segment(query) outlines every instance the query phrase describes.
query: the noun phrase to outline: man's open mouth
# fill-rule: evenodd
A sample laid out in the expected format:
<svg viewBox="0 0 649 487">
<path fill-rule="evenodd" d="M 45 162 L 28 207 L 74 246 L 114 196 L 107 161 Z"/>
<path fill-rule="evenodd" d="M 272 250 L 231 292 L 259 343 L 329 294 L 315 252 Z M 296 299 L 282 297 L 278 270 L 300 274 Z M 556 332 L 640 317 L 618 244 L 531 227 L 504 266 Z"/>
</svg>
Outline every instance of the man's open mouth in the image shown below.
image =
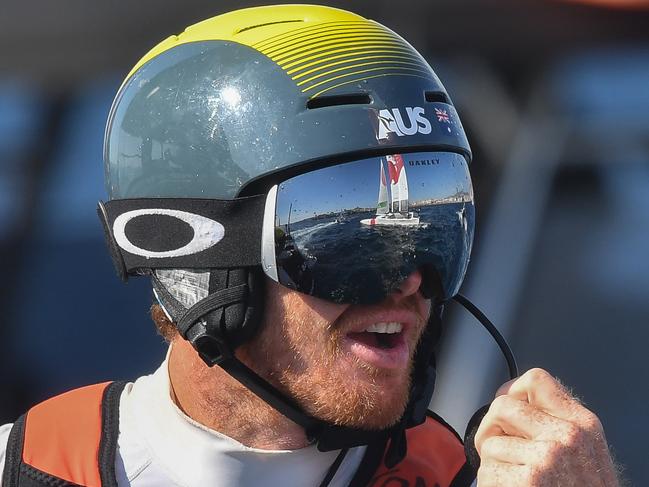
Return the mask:
<svg viewBox="0 0 649 487">
<path fill-rule="evenodd" d="M 346 342 L 351 353 L 361 360 L 377 367 L 384 368 L 398 368 L 406 365 L 409 357 L 409 348 L 405 339 L 404 326 L 398 322 L 382 322 L 369 325 L 361 332 L 351 332 L 346 335 Z"/>
<path fill-rule="evenodd" d="M 348 336 L 357 341 L 372 347 L 376 347 L 384 349 L 390 349 L 397 345 L 403 327 L 401 323 L 392 322 L 390 323 L 379 323 L 373 324 L 366 328 L 363 332 L 357 333 L 350 333 Z"/>
</svg>

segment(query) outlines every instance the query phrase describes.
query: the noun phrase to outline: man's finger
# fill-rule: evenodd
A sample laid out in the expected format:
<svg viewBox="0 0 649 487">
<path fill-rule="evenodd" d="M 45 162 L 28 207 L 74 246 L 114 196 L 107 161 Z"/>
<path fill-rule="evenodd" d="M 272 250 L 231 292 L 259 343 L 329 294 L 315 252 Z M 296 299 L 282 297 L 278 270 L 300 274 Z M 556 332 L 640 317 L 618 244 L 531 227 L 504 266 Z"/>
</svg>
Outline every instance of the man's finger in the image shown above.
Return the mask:
<svg viewBox="0 0 649 487">
<path fill-rule="evenodd" d="M 532 465 L 549 455 L 551 451 L 551 444 L 547 442 L 530 440 L 518 437 L 506 436 L 493 436 L 486 439 L 482 445 L 481 454 L 481 460 L 488 461 L 493 461 L 516 465 Z"/>
<path fill-rule="evenodd" d="M 520 482 L 527 478 L 529 470 L 527 466 L 496 462 L 494 461 L 482 462 L 477 474 L 477 485 L 480 487 L 498 487 L 518 485 L 526 485 Z"/>
<path fill-rule="evenodd" d="M 536 368 L 528 371 L 516 380 L 506 383 L 498 390 L 497 394 L 506 394 L 527 402 L 545 411 L 555 417 L 567 420 L 574 419 L 576 410 L 582 405 L 551 375 L 545 370 Z"/>
<path fill-rule="evenodd" d="M 495 397 L 499 397 L 499 396 L 507 394 L 509 390 L 513 383 L 520 379 L 520 377 L 517 377 L 506 382 L 499 387 L 494 396 Z"/>
<path fill-rule="evenodd" d="M 527 402 L 508 395 L 503 395 L 496 398 L 492 403 L 488 411 L 477 430 L 475 438 L 475 445 L 478 452 L 482 457 L 481 447 L 486 439 L 495 436 L 513 436 L 526 439 L 545 439 L 557 434 L 563 435 L 572 427 L 568 422 L 553 416 L 535 407 Z"/>
</svg>

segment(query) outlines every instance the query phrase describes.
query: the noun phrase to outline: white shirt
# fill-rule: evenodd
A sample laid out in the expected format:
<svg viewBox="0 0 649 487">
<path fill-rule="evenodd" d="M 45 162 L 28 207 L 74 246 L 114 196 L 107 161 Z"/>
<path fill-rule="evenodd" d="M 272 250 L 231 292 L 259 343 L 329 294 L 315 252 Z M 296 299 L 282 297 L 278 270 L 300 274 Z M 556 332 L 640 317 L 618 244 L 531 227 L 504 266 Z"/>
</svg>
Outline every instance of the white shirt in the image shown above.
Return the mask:
<svg viewBox="0 0 649 487">
<path fill-rule="evenodd" d="M 275 486 L 290 487 L 318 486 L 337 456 L 339 451 L 321 453 L 313 445 L 302 449 L 273 451 L 250 448 L 222 434 L 198 424 L 182 412 L 171 399 L 166 359 L 154 374 L 142 377 L 126 386 L 120 398 L 118 449 L 116 459 L 116 473 L 119 486 L 142 487 L 180 486 L 185 487 L 230 486 Z M 330 487 L 341 487 L 349 484 L 362 458 L 365 447 L 351 448 L 331 482 Z M 5 450 L 11 425 L 0 426 L 0 473 L 4 467 Z"/>
</svg>

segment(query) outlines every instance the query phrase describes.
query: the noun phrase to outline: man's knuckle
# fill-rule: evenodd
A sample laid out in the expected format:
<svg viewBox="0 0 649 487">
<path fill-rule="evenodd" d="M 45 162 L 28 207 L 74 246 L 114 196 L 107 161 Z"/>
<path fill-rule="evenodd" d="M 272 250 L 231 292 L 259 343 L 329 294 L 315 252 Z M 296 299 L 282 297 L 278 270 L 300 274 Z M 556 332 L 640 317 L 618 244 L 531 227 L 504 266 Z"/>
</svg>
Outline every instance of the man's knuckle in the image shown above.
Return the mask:
<svg viewBox="0 0 649 487">
<path fill-rule="evenodd" d="M 582 415 L 582 423 L 587 431 L 592 434 L 600 434 L 603 430 L 603 426 L 599 418 L 596 414 L 589 410 L 584 408 Z"/>
<path fill-rule="evenodd" d="M 489 437 L 484 440 L 481 446 L 481 458 L 491 458 L 495 457 L 499 449 L 500 441 L 497 437 Z"/>
<path fill-rule="evenodd" d="M 565 448 L 561 443 L 555 441 L 551 441 L 544 444 L 542 448 L 539 456 L 542 464 L 547 465 L 553 465 L 562 454 L 564 454 Z"/>
<path fill-rule="evenodd" d="M 521 401 L 509 396 L 499 396 L 492 404 L 492 408 L 490 408 L 491 415 L 495 420 L 506 423 L 510 423 L 524 414 L 524 408 L 525 406 Z"/>
<path fill-rule="evenodd" d="M 502 417 L 504 411 L 508 410 L 508 404 L 510 403 L 510 399 L 507 395 L 503 395 L 495 398 L 492 402 L 489 408 L 489 412 L 494 416 L 498 417 Z"/>
<path fill-rule="evenodd" d="M 531 487 L 536 487 L 542 485 L 543 480 L 544 472 L 545 471 L 543 467 L 539 465 L 530 465 L 526 472 L 527 481 L 524 485 Z"/>
<path fill-rule="evenodd" d="M 491 487 L 495 485 L 492 481 L 492 475 L 489 473 L 485 472 L 485 470 L 481 468 L 478 472 L 477 477 L 477 485 L 481 487 Z"/>
<path fill-rule="evenodd" d="M 545 370 L 541 368 L 531 368 L 525 375 L 533 382 L 544 382 L 550 380 L 555 381 L 551 374 Z"/>
<path fill-rule="evenodd" d="M 570 423 L 566 428 L 564 435 L 564 445 L 571 450 L 578 448 L 582 444 L 584 440 L 586 435 L 586 431 L 582 428 L 576 424 Z"/>
</svg>

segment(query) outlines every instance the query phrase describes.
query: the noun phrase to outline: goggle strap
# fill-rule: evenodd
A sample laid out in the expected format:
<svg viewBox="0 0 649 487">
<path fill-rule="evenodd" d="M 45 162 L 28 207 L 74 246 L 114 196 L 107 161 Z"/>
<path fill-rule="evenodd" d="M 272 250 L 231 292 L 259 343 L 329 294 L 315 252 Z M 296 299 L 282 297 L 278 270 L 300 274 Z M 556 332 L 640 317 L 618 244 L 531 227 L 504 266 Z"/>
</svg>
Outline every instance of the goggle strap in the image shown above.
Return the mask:
<svg viewBox="0 0 649 487">
<path fill-rule="evenodd" d="M 98 211 L 118 274 L 123 278 L 154 269 L 199 269 L 248 267 L 261 265 L 261 238 L 265 201 L 265 194 L 229 200 L 174 198 L 149 198 L 113 200 L 105 203 L 99 202 Z"/>
</svg>

